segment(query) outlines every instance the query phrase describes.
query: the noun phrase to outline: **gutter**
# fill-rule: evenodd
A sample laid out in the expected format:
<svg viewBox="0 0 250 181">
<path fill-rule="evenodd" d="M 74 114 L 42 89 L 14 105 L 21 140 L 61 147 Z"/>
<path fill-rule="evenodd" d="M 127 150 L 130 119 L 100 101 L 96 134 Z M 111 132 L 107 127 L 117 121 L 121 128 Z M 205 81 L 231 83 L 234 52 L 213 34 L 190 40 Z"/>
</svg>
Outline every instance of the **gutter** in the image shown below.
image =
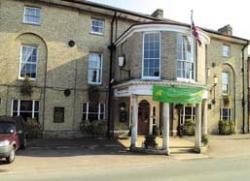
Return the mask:
<svg viewBox="0 0 250 181">
<path fill-rule="evenodd" d="M 119 8 L 117 8 L 110 6 L 102 4 L 94 3 L 89 1 L 75 0 L 63 0 L 61 1 L 72 3 L 80 4 L 85 5 L 96 8 L 104 9 L 114 12 L 118 13 L 116 12 L 118 12 L 122 13 L 127 14 L 138 17 L 152 20 L 160 20 L 160 19 L 149 15 L 143 14 L 142 14 L 135 12 Z"/>
<path fill-rule="evenodd" d="M 250 123 L 246 124 L 245 113 L 245 103 L 246 105 L 245 98 L 245 82 L 244 78 L 245 74 L 245 69 L 244 65 L 245 57 L 244 52 L 246 48 L 247 48 L 249 44 L 249 40 L 247 40 L 247 42 L 243 47 L 241 50 L 242 52 L 242 68 L 243 66 L 242 70 L 243 74 L 242 72 L 242 81 L 243 95 L 242 102 L 243 112 L 242 110 L 243 114 L 242 112 L 243 116 L 243 133 L 244 135 L 247 131 L 246 132 L 245 127 L 247 124 L 249 130 L 249 124 Z M 249 115 L 248 116 L 249 118 Z"/>
<path fill-rule="evenodd" d="M 111 23 L 110 41 L 109 49 L 110 51 L 110 63 L 109 76 L 108 93 L 108 112 L 107 129 L 107 134 L 108 138 L 114 137 L 113 136 L 113 132 L 112 127 L 113 129 L 113 124 L 111 124 L 111 117 L 112 97 L 112 88 L 113 70 L 113 55 L 115 48 L 114 41 L 113 43 L 114 37 L 113 39 L 114 33 L 114 24 L 117 16 L 117 12 L 115 10 Z M 112 130 L 112 134 L 111 132 Z"/>
</svg>

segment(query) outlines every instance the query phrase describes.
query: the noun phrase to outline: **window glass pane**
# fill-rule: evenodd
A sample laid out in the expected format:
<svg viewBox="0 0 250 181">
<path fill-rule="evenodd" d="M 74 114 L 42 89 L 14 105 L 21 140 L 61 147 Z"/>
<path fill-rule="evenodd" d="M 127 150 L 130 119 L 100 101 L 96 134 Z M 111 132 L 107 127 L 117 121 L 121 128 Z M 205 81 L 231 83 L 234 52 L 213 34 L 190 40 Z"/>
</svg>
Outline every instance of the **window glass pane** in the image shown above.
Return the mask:
<svg viewBox="0 0 250 181">
<path fill-rule="evenodd" d="M 88 73 L 88 82 L 91 83 L 101 83 L 101 79 L 102 63 L 102 55 L 100 54 L 95 53 L 91 53 L 89 56 Z"/>
<path fill-rule="evenodd" d="M 32 108 L 33 102 L 31 101 L 21 101 L 20 104 L 20 111 L 27 111 L 32 112 Z"/>
<path fill-rule="evenodd" d="M 146 33 L 148 34 L 144 34 L 144 70 L 143 72 L 145 77 L 159 77 L 160 67 L 160 33 Z"/>
<path fill-rule="evenodd" d="M 182 35 L 178 35 L 177 38 L 177 76 L 178 78 L 191 79 L 193 80 L 194 78 L 194 62 L 193 45 L 193 41 L 191 37 L 186 36 Z"/>
<path fill-rule="evenodd" d="M 227 57 L 230 56 L 230 47 L 227 45 L 223 45 L 223 56 Z"/>
<path fill-rule="evenodd" d="M 94 113 L 89 113 L 88 118 L 88 119 L 90 122 L 95 121 L 99 120 L 98 119 L 98 114 Z"/>
<path fill-rule="evenodd" d="M 99 107 L 98 103 L 89 103 L 89 112 L 96 113 L 98 113 Z"/>
<path fill-rule="evenodd" d="M 16 112 L 18 109 L 18 102 L 19 101 L 15 100 L 13 102 L 13 112 Z"/>
<path fill-rule="evenodd" d="M 40 24 L 41 18 L 41 9 L 39 8 L 29 7 L 25 7 L 24 12 L 24 22 L 27 23 L 36 24 Z"/>
<path fill-rule="evenodd" d="M 39 102 L 37 101 L 35 101 L 35 111 L 39 111 Z"/>
<path fill-rule="evenodd" d="M 224 72 L 222 74 L 222 91 L 226 93 L 227 91 L 228 93 L 229 79 L 229 74 Z"/>
<path fill-rule="evenodd" d="M 93 19 L 92 20 L 91 31 L 95 33 L 103 34 L 104 32 L 104 21 L 103 20 Z"/>
<path fill-rule="evenodd" d="M 27 46 L 23 46 L 22 48 L 21 69 L 20 73 L 20 77 L 24 78 L 25 77 L 36 78 L 37 64 L 38 59 L 37 54 L 37 47 Z"/>
</svg>

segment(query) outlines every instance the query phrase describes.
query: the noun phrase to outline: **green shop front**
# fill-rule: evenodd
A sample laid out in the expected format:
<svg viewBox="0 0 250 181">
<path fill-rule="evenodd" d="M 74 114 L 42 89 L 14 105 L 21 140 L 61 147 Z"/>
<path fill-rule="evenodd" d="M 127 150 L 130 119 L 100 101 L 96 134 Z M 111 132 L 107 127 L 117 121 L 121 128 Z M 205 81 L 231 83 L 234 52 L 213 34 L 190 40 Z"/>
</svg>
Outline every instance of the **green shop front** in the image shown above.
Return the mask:
<svg viewBox="0 0 250 181">
<path fill-rule="evenodd" d="M 114 128 L 114 132 L 118 134 L 127 129 L 130 136 L 130 146 L 131 150 L 143 149 L 145 146 L 140 140 L 139 142 L 137 137 L 155 135 L 162 139 L 161 144 L 163 145 L 158 145 L 157 150 L 161 153 L 169 155 L 171 151 L 170 148 L 170 136 L 182 136 L 184 135 L 193 136 L 194 140 L 194 151 L 200 153 L 202 149 L 202 135 L 207 135 L 207 100 L 208 94 L 206 88 L 200 84 L 182 83 L 183 84 L 169 81 L 162 81 L 157 83 L 148 81 L 148 82 L 137 80 L 139 81 L 131 81 L 114 86 L 113 112 Z M 122 124 L 124 126 L 118 126 Z"/>
</svg>

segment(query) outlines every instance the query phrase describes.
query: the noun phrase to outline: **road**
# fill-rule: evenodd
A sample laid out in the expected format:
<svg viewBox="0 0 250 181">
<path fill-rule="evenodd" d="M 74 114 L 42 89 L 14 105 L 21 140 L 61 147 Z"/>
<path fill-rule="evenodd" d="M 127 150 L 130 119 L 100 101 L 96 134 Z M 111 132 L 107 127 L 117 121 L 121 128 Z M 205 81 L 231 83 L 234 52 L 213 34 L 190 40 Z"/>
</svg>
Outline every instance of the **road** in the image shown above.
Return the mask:
<svg viewBox="0 0 250 181">
<path fill-rule="evenodd" d="M 200 156 L 193 154 L 181 154 L 168 157 L 164 156 L 140 155 L 123 152 L 90 151 L 85 148 L 60 149 L 58 150 L 51 149 L 45 150 L 27 150 L 19 153 L 15 163 L 8 165 L 0 164 L 0 181 L 79 181 L 166 181 L 225 181 L 246 181 L 250 180 L 250 135 L 243 137 L 222 137 L 211 139 L 211 151 L 207 157 Z"/>
<path fill-rule="evenodd" d="M 163 161 L 159 161 L 159 157 L 157 158 L 158 162 L 153 162 L 152 165 L 148 163 L 144 164 L 132 164 L 130 165 L 126 163 L 124 166 L 117 167 L 116 163 L 112 168 L 112 160 L 106 159 L 107 166 L 106 169 L 103 165 L 105 163 L 100 163 L 101 167 L 97 165 L 88 167 L 77 167 L 77 164 L 70 168 L 66 162 L 64 166 L 58 164 L 58 168 L 48 169 L 31 168 L 27 171 L 23 171 L 15 172 L 15 171 L 4 173 L 0 173 L 0 181 L 36 181 L 34 180 L 42 181 L 47 181 L 51 180 L 56 181 L 84 181 L 135 181 L 182 181 L 207 181 L 205 180 L 211 181 L 222 180 L 231 181 L 241 180 L 239 181 L 249 180 L 250 174 L 250 156 L 243 156 L 237 157 L 205 159 L 182 161 L 162 158 Z M 140 161 L 143 161 L 142 157 Z"/>
</svg>

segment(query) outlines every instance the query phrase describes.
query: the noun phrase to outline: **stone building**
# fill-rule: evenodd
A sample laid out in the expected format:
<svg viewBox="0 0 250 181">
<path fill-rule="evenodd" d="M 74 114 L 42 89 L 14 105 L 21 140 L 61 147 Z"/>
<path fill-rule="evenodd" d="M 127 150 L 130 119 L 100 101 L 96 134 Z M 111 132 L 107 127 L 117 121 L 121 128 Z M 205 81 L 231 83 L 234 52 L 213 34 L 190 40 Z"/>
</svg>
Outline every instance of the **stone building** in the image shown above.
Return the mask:
<svg viewBox="0 0 250 181">
<path fill-rule="evenodd" d="M 157 10 L 151 15 L 146 15 L 104 5 L 78 0 L 36 0 L 0 0 L 0 41 L 5 43 L 0 43 L 0 115 L 20 115 L 26 119 L 34 119 L 41 123 L 45 137 L 70 137 L 79 136 L 79 125 L 82 120 L 108 120 L 109 133 L 121 134 L 133 130 L 133 139 L 139 134 L 151 134 L 155 126 L 162 130 L 166 123 L 169 127 L 168 133 L 176 135 L 180 126 L 187 120 L 194 120 L 199 118 L 199 132 L 203 127 L 203 133 L 218 133 L 218 120 L 235 120 L 237 132 L 247 132 L 249 127 L 248 117 L 247 86 L 247 50 L 248 40 L 233 36 L 231 26 L 226 26 L 217 31 L 206 29 L 198 29 L 202 43 L 198 46 L 193 36 L 189 25 L 163 18 L 163 10 Z M 158 85 L 163 87 L 190 88 L 198 88 L 204 90 L 199 104 L 160 103 L 153 99 L 153 88 Z M 169 122 L 164 122 L 167 112 Z M 226 96 L 228 102 L 224 101 Z"/>
</svg>

